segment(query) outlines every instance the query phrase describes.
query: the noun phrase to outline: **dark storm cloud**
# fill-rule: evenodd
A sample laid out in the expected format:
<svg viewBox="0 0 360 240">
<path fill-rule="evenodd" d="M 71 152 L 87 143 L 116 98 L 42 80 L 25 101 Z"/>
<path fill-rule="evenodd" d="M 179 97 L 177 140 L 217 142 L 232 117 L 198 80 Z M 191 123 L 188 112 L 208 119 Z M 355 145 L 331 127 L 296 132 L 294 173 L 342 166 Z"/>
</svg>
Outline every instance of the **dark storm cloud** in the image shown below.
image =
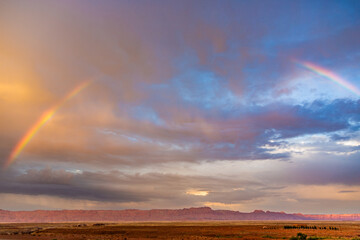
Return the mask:
<svg viewBox="0 0 360 240">
<path fill-rule="evenodd" d="M 245 185 L 250 188 L 256 188 L 263 184 L 246 180 L 232 179 L 217 177 L 210 177 L 188 176 L 152 173 L 146 174 L 126 174 L 118 171 L 106 172 L 82 172 L 76 173 L 63 170 L 56 170 L 48 168 L 38 170 L 30 169 L 25 172 L 11 171 L 7 173 L 3 172 L 1 176 L 0 193 L 6 193 L 32 195 L 40 195 L 53 196 L 74 199 L 78 199 L 93 200 L 105 202 L 109 201 L 114 202 L 145 202 L 156 199 L 165 200 L 171 200 L 182 199 L 195 204 L 199 199 L 185 193 L 191 189 L 204 189 L 207 191 L 214 191 L 209 198 L 205 197 L 201 200 L 219 200 L 220 192 L 225 189 L 230 201 L 235 201 L 236 196 L 243 195 L 236 201 L 247 200 L 263 195 L 262 193 L 254 190 L 235 191 L 231 190 L 241 185 Z"/>
<path fill-rule="evenodd" d="M 20 175 L 2 176 L 3 180 L 0 187 L 2 193 L 10 193 L 30 195 L 41 195 L 56 196 L 65 198 L 80 199 L 97 200 L 108 201 L 129 202 L 146 201 L 148 197 L 144 194 L 130 190 L 122 189 L 116 189 L 112 186 L 103 185 L 99 186 L 97 182 L 88 183 L 84 183 L 82 177 L 75 174 L 60 170 L 43 169 L 41 170 L 30 170 L 24 174 Z"/>
</svg>

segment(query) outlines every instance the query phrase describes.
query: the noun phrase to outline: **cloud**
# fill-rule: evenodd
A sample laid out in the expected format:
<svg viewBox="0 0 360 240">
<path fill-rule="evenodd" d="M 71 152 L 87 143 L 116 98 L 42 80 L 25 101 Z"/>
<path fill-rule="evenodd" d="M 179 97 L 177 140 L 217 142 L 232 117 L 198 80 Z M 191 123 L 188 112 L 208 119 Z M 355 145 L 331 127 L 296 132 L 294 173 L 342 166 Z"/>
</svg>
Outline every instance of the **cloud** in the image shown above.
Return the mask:
<svg viewBox="0 0 360 240">
<path fill-rule="evenodd" d="M 20 157 L 42 162 L 73 162 L 94 165 L 106 163 L 112 165 L 142 165 L 166 162 L 200 162 L 206 160 L 212 160 L 289 159 L 294 150 L 287 148 L 291 145 L 300 150 L 298 143 L 287 143 L 288 139 L 314 134 L 335 134 L 339 131 L 352 131 L 358 121 L 358 101 L 346 100 L 339 99 L 331 102 L 325 101 L 317 101 L 303 105 L 294 106 L 282 104 L 253 107 L 242 107 L 241 111 L 228 112 L 225 118 L 222 114 L 216 114 L 210 117 L 200 112 L 192 112 L 184 108 L 178 108 L 177 112 L 181 117 L 169 115 L 172 111 L 171 107 L 162 107 L 160 111 L 170 110 L 164 115 L 156 110 L 156 104 L 152 111 L 161 119 L 162 123 L 138 116 L 131 116 L 132 108 L 121 110 L 120 117 L 106 107 L 92 116 L 85 110 L 87 105 L 82 106 L 82 101 L 90 97 L 85 94 L 85 98 L 75 105 L 64 107 L 63 112 L 59 111 L 49 123 L 40 130 Z M 81 106 L 83 110 L 79 111 L 75 116 L 72 111 Z M 342 149 L 347 149 L 345 145 Z"/>
<path fill-rule="evenodd" d="M 245 209 L 251 206 L 250 200 L 267 207 L 266 199 L 274 199 L 287 184 L 322 185 L 330 184 L 359 185 L 357 177 L 359 146 L 359 100 L 346 91 L 296 68 L 290 59 L 297 58 L 327 66 L 355 84 L 359 73 L 355 65 L 358 59 L 357 47 L 359 16 L 359 3 L 351 1 L 323 3 L 276 1 L 262 2 L 258 1 L 242 2 L 229 0 L 225 3 L 198 1 L 166 2 L 106 2 L 65 1 L 57 2 L 37 1 L 22 4 L 8 1 L 0 3 L 0 119 L 0 162 L 4 163 L 15 145 L 45 110 L 49 108 L 83 80 L 93 79 L 94 83 L 61 107 L 49 122 L 40 129 L 6 173 L 2 171 L 0 192 L 9 199 L 14 199 L 16 194 L 29 196 L 29 202 L 36 202 L 37 194 L 50 199 L 63 199 L 66 206 L 75 201 L 107 207 L 111 205 L 118 207 L 185 206 L 211 204 Z M 230 162 L 239 167 L 239 172 L 251 179 L 259 179 L 256 184 L 233 178 L 230 167 L 220 176 L 213 168 L 221 169 Z M 190 191 L 207 192 L 206 197 L 185 193 Z M 300 200 L 284 194 L 284 203 L 289 204 L 286 199 Z M 192 172 L 190 168 L 197 168 L 202 174 Z M 259 163 L 268 166 L 264 170 Z"/>
<path fill-rule="evenodd" d="M 338 192 L 341 193 L 351 193 L 356 192 L 358 191 L 348 190 L 342 190 Z"/>
<path fill-rule="evenodd" d="M 221 202 L 240 202 L 258 197 L 264 194 L 257 190 L 250 190 L 259 186 L 259 183 L 238 179 L 231 179 L 223 177 L 195 176 L 153 173 L 143 174 L 130 174 L 118 171 L 104 172 L 96 171 L 66 171 L 62 169 L 57 170 L 48 168 L 44 168 L 39 170 L 31 169 L 24 172 L 4 172 L 1 176 L 0 193 L 13 196 L 14 194 L 30 196 L 44 196 L 44 198 L 55 198 L 68 199 L 80 203 L 86 201 L 95 203 L 100 206 L 106 203 L 140 204 L 158 206 L 160 207 L 165 202 L 174 201 L 175 205 L 182 203 L 184 207 L 188 204 L 193 206 L 198 205 L 203 201 L 218 201 L 222 198 Z M 203 191 L 209 191 L 209 195 L 189 195 L 190 189 L 206 189 Z M 240 184 L 246 185 L 246 189 L 242 190 L 232 190 Z"/>
</svg>

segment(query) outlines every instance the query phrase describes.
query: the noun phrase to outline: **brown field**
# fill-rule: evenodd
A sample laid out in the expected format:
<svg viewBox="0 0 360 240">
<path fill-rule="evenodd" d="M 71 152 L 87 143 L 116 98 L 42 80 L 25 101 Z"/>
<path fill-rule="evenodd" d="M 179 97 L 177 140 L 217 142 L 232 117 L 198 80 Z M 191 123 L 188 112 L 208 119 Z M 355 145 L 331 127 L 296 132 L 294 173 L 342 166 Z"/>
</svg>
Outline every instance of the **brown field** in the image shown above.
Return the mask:
<svg viewBox="0 0 360 240">
<path fill-rule="evenodd" d="M 93 240 L 115 240 L 156 239 L 243 239 L 288 239 L 300 232 L 306 234 L 309 239 L 339 239 L 360 240 L 360 222 L 321 222 L 317 221 L 297 222 L 257 221 L 215 222 L 175 222 L 119 223 L 104 223 L 97 226 L 92 223 L 64 223 L 32 224 L 0 224 L 0 239 L 28 239 L 51 240 L 68 240 L 72 239 Z M 316 226 L 318 229 L 284 229 L 284 226 Z M 329 227 L 336 228 L 338 230 L 330 230 Z"/>
</svg>

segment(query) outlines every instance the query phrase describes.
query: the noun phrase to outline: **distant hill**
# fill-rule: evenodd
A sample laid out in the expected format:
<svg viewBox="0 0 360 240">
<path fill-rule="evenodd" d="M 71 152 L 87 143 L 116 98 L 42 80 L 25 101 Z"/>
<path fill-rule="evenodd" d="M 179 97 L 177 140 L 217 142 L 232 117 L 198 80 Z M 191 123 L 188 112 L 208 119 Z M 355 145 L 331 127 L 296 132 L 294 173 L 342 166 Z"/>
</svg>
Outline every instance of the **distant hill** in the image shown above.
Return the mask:
<svg viewBox="0 0 360 240">
<path fill-rule="evenodd" d="M 47 210 L 25 211 L 12 211 L 0 210 L 0 222 L 21 222 L 25 223 L 36 222 L 99 222 L 104 221 L 108 222 L 125 221 L 199 221 L 222 220 L 351 220 L 355 221 L 360 220 L 360 214 L 346 214 L 316 215 L 290 214 L 282 212 L 274 212 L 258 210 L 248 213 L 244 213 L 236 211 L 222 210 L 213 210 L 208 207 L 201 207 L 199 208 L 187 208 L 174 210 L 166 209 L 142 210 L 131 209 L 125 210 Z"/>
</svg>

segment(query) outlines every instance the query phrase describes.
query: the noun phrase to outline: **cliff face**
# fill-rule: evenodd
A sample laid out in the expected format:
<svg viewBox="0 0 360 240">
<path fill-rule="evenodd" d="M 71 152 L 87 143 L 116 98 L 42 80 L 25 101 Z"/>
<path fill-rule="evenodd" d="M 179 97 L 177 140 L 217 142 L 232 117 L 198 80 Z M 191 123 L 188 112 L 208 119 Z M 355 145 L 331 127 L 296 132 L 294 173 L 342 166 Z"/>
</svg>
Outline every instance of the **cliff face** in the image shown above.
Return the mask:
<svg viewBox="0 0 360 240">
<path fill-rule="evenodd" d="M 147 210 L 138 210 L 134 209 L 126 210 L 69 210 L 49 211 L 45 210 L 29 211 L 10 211 L 0 210 L 0 222 L 22 222 L 26 223 L 33 222 L 81 222 L 110 221 L 114 222 L 119 221 L 195 221 L 218 220 L 360 220 L 360 214 L 328 215 L 313 215 L 291 214 L 287 214 L 283 212 L 265 212 L 261 210 L 256 210 L 250 213 L 242 213 L 237 211 L 219 210 L 213 210 L 207 207 L 200 208 L 189 208 L 174 210 L 161 209 Z"/>
</svg>

